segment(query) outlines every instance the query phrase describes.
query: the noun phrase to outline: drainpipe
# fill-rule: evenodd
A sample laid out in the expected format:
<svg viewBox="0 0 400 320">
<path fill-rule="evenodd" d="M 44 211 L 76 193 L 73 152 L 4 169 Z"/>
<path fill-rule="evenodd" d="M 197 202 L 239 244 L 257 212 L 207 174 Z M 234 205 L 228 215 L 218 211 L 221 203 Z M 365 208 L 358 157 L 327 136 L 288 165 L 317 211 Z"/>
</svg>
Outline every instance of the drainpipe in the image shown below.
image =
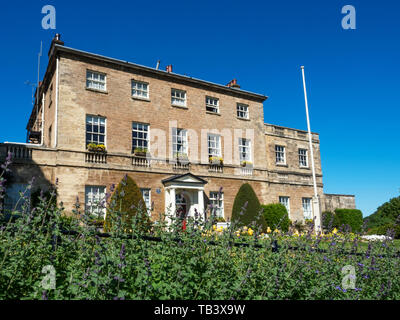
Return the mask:
<svg viewBox="0 0 400 320">
<path fill-rule="evenodd" d="M 46 94 L 42 93 L 42 113 L 41 130 L 41 142 L 39 146 L 43 146 L 44 142 L 44 119 L 45 103 L 45 95 Z"/>
<path fill-rule="evenodd" d="M 55 143 L 54 147 L 57 147 L 58 141 L 58 104 L 59 86 L 59 57 L 57 57 L 56 62 L 56 85 L 55 110 Z"/>
</svg>

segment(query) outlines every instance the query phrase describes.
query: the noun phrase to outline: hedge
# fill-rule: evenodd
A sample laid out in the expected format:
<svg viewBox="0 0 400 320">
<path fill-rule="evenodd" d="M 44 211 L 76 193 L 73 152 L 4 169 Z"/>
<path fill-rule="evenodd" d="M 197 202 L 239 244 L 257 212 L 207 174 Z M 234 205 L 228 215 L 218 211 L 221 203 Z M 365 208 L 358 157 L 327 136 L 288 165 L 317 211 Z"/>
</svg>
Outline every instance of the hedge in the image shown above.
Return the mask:
<svg viewBox="0 0 400 320">
<path fill-rule="evenodd" d="M 287 232 L 289 229 L 289 225 L 290 223 L 287 210 L 285 206 L 279 203 L 274 203 L 272 204 L 262 205 L 263 211 L 263 215 L 267 226 L 272 230 L 278 229 L 282 231 Z"/>
<path fill-rule="evenodd" d="M 363 222 L 362 212 L 360 210 L 356 209 L 335 209 L 335 215 L 336 219 L 335 223 L 339 228 L 343 226 L 345 227 L 347 226 L 349 227 L 351 232 L 360 232 L 362 228 Z"/>
</svg>

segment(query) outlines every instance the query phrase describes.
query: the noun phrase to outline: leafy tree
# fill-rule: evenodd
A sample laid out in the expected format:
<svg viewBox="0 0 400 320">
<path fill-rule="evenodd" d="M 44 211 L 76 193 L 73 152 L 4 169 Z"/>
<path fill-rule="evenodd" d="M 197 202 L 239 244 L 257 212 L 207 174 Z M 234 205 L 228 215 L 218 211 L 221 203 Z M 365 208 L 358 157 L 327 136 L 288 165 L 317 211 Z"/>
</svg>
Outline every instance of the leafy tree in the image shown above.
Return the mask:
<svg viewBox="0 0 400 320">
<path fill-rule="evenodd" d="M 271 230 L 279 229 L 280 230 L 287 232 L 289 228 L 290 221 L 289 220 L 288 213 L 286 207 L 280 203 L 272 203 L 274 204 L 262 205 L 263 211 L 263 215 L 266 222 L 266 225 L 271 228 Z"/>
<path fill-rule="evenodd" d="M 400 215 L 400 196 L 391 199 L 387 202 L 382 205 L 372 214 L 364 219 L 368 221 L 367 226 L 370 228 L 391 224 L 395 224 L 399 224 L 398 218 Z"/>
<path fill-rule="evenodd" d="M 109 232 L 112 228 L 112 224 L 118 219 L 117 215 L 121 214 L 121 222 L 125 227 L 130 229 L 133 222 L 141 231 L 147 231 L 150 227 L 151 223 L 147 213 L 146 206 L 141 192 L 134 180 L 127 175 L 126 174 L 115 190 L 111 198 L 110 205 L 107 211 L 105 226 L 105 230 Z"/>
<path fill-rule="evenodd" d="M 262 208 L 260 203 L 253 189 L 250 184 L 246 183 L 241 186 L 235 198 L 232 211 L 232 221 L 237 223 L 238 227 L 245 226 L 250 226 L 254 222 L 257 227 L 261 226 L 262 231 L 266 231 L 267 228 L 265 220 L 262 214 Z"/>
</svg>

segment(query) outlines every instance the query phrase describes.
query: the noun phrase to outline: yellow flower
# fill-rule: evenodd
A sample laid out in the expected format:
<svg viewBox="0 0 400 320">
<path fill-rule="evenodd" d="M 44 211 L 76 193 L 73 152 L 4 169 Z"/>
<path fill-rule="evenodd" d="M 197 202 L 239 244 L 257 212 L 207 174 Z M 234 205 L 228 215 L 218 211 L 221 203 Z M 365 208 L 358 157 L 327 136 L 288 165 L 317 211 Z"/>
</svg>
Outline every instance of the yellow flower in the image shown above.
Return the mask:
<svg viewBox="0 0 400 320">
<path fill-rule="evenodd" d="M 248 229 L 246 225 L 245 227 L 244 225 L 243 230 L 247 230 Z"/>
<path fill-rule="evenodd" d="M 335 227 L 332 231 L 333 234 L 336 234 L 338 231 Z"/>
<path fill-rule="evenodd" d="M 267 229 L 267 233 L 271 233 L 271 230 L 269 226 Z"/>
<path fill-rule="evenodd" d="M 275 228 L 274 233 L 280 233 L 280 232 L 277 228 L 276 230 Z"/>
<path fill-rule="evenodd" d="M 213 225 L 213 230 L 216 230 L 217 228 L 217 226 L 215 225 Z"/>
<path fill-rule="evenodd" d="M 251 229 L 248 230 L 248 235 L 252 236 L 253 234 L 253 230 Z"/>
</svg>

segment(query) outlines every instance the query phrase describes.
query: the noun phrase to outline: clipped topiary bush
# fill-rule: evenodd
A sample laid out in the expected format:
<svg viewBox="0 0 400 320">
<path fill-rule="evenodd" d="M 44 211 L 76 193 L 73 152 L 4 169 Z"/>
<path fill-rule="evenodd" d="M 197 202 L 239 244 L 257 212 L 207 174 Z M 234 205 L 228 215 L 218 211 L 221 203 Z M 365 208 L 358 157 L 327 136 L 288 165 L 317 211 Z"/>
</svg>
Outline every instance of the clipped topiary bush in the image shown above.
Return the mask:
<svg viewBox="0 0 400 320">
<path fill-rule="evenodd" d="M 256 227 L 260 227 L 264 233 L 267 229 L 266 223 L 262 213 L 262 208 L 260 203 L 253 189 L 249 183 L 244 183 L 240 188 L 235 198 L 232 211 L 232 222 L 236 222 L 238 227 L 247 226 L 249 227 L 255 221 Z M 247 204 L 245 210 L 241 209 Z"/>
<path fill-rule="evenodd" d="M 362 228 L 363 222 L 362 212 L 360 210 L 356 209 L 335 209 L 335 213 L 336 221 L 338 227 L 347 226 L 349 226 L 351 232 L 360 232 Z"/>
<path fill-rule="evenodd" d="M 326 232 L 331 232 L 333 229 L 338 227 L 338 224 L 337 219 L 334 213 L 330 211 L 325 211 L 323 212 L 322 213 L 322 226 L 323 230 L 328 231 Z"/>
<path fill-rule="evenodd" d="M 262 205 L 263 210 L 263 214 L 267 227 L 270 227 L 271 230 L 279 229 L 280 230 L 286 232 L 288 231 L 290 222 L 289 219 L 287 210 L 285 206 L 280 203 L 274 203 L 272 204 Z"/>
<path fill-rule="evenodd" d="M 112 228 L 113 219 L 115 221 L 117 212 L 122 215 L 122 222 L 125 226 L 130 227 L 135 218 L 133 217 L 139 218 L 136 222 L 137 227 L 142 231 L 148 231 L 151 225 L 151 221 L 147 214 L 146 206 L 141 192 L 134 180 L 127 175 L 123 179 L 119 184 L 111 197 L 109 209 L 108 207 L 104 227 L 105 231 L 109 232 Z"/>
</svg>

